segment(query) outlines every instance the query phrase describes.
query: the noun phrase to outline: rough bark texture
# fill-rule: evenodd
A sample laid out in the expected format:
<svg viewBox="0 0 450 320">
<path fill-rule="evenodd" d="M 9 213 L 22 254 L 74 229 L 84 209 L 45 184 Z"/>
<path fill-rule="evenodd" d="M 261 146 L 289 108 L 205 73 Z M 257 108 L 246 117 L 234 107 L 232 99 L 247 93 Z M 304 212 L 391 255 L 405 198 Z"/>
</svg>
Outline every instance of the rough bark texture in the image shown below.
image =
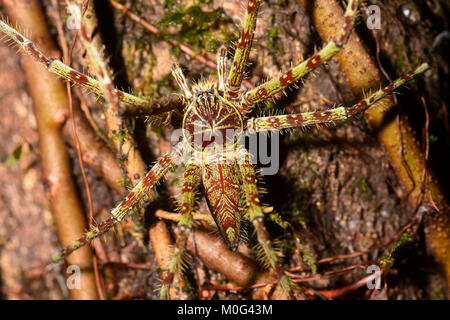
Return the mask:
<svg viewBox="0 0 450 320">
<path fill-rule="evenodd" d="M 444 199 L 444 195 L 431 172 L 427 176 L 423 176 L 427 170 L 424 155 L 414 136 L 413 130 L 405 118 L 392 117 L 390 111 L 394 111 L 395 103 L 393 98 L 388 97 L 370 108 L 365 114 L 389 157 L 390 162 L 406 193 L 408 202 L 412 210 L 417 209 L 420 204 L 433 202 L 440 209 L 426 221 L 427 240 L 436 257 L 444 267 L 448 280 L 450 284 L 450 212 L 447 204 Z M 340 69 L 344 74 L 351 90 L 357 98 L 361 98 L 364 92 L 378 89 L 382 80 L 382 74 L 357 34 L 353 33 L 345 49 L 335 57 Z M 311 10 L 315 27 L 325 42 L 334 40 L 339 34 L 339 26 L 343 24 L 343 11 L 336 1 L 311 1 L 301 0 L 303 6 Z M 437 71 L 436 66 L 433 71 Z"/>
</svg>

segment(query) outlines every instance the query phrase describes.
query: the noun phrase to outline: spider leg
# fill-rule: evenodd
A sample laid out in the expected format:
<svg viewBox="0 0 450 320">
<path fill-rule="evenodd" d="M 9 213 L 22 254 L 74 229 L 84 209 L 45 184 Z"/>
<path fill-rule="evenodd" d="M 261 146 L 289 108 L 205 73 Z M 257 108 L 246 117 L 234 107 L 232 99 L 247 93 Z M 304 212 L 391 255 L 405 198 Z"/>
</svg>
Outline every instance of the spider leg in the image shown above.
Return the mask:
<svg viewBox="0 0 450 320">
<path fill-rule="evenodd" d="M 244 74 L 252 44 L 256 23 L 258 10 L 262 0 L 249 0 L 248 3 L 240 38 L 239 42 L 237 45 L 232 64 L 228 77 L 226 87 L 226 96 L 228 99 L 235 100 L 238 96 L 241 84 L 244 78 Z"/>
<path fill-rule="evenodd" d="M 34 42 L 28 39 L 23 35 L 0 19 L 0 30 L 4 33 L 12 40 L 18 44 L 24 51 L 27 54 L 37 62 L 46 68 L 50 72 L 64 79 L 88 89 L 99 96 L 103 96 L 103 92 L 99 81 L 73 69 L 59 60 L 50 58 L 40 51 Z M 174 97 L 160 101 L 151 101 L 133 95 L 117 89 L 112 89 L 114 94 L 124 106 L 121 107 L 121 111 L 125 113 L 143 115 L 156 115 L 165 112 L 170 111 L 168 107 L 176 108 L 181 101 L 178 97 Z"/>
<path fill-rule="evenodd" d="M 296 83 L 299 79 L 304 77 L 313 70 L 323 63 L 327 62 L 344 48 L 353 27 L 355 19 L 357 15 L 357 11 L 359 0 L 349 0 L 344 17 L 344 24 L 342 27 L 339 37 L 335 40 L 330 42 L 315 55 L 304 61 L 282 75 L 264 83 L 253 89 L 248 91 L 242 98 L 241 103 L 241 112 L 244 114 L 248 112 L 253 105 L 269 98 L 273 96 L 277 93 Z"/>
<path fill-rule="evenodd" d="M 244 155 L 239 161 L 239 165 L 242 176 L 243 184 L 243 188 L 245 193 L 247 209 L 247 216 L 255 228 L 258 240 L 264 251 L 264 252 L 268 259 L 270 266 L 275 272 L 280 284 L 285 292 L 291 299 L 295 299 L 293 291 L 291 287 L 289 278 L 285 275 L 280 263 L 279 259 L 273 247 L 268 233 L 264 224 L 264 216 L 260 202 L 258 191 L 256 171 L 253 165 L 251 164 L 249 155 L 247 151 L 243 150 Z"/>
<path fill-rule="evenodd" d="M 168 153 L 158 160 L 152 168 L 143 178 L 131 191 L 125 199 L 115 208 L 111 212 L 111 216 L 106 220 L 97 226 L 93 226 L 90 230 L 76 241 L 54 254 L 51 259 L 53 262 L 57 262 L 63 259 L 68 255 L 79 248 L 89 243 L 94 239 L 109 231 L 113 226 L 123 220 L 126 215 L 139 208 L 147 196 L 150 190 L 181 157 L 185 150 L 185 147 L 181 142 Z"/>
<path fill-rule="evenodd" d="M 153 116 L 172 111 L 177 109 L 180 113 L 187 106 L 187 102 L 183 95 L 174 93 L 165 97 L 158 99 L 153 100 L 142 105 L 129 105 L 121 106 L 119 116 L 126 118 L 133 118 L 138 117 Z"/>
<path fill-rule="evenodd" d="M 226 85 L 225 80 L 226 82 L 226 59 L 227 49 L 224 47 L 220 47 L 218 52 L 217 61 L 218 82 L 218 90 L 220 91 L 224 91 Z"/>
<path fill-rule="evenodd" d="M 126 107 L 121 105 L 120 96 L 114 90 L 113 83 L 110 75 L 111 73 L 105 60 L 102 54 L 94 43 L 89 33 L 85 22 L 82 17 L 80 6 L 75 0 L 66 0 L 69 12 L 71 12 L 75 20 L 76 25 L 78 25 L 80 29 L 80 39 L 94 68 L 99 81 L 100 88 L 110 108 L 109 112 L 122 112 Z M 153 114 L 153 115 L 167 111 L 165 107 L 173 107 L 174 104 L 179 106 L 179 96 L 170 96 L 164 99 L 169 101 L 161 100 L 151 105 L 150 110 Z M 145 111 L 141 107 L 140 111 Z"/>
<path fill-rule="evenodd" d="M 423 63 L 413 72 L 404 75 L 385 87 L 375 92 L 368 97 L 362 100 L 356 104 L 348 108 L 342 107 L 334 108 L 322 111 L 300 113 L 294 114 L 256 118 L 249 119 L 247 122 L 247 129 L 249 133 L 268 130 L 278 130 L 303 126 L 307 126 L 324 123 L 332 123 L 335 121 L 344 120 L 349 118 L 368 109 L 369 107 L 385 97 L 396 89 L 429 69 L 429 65 L 427 63 Z"/>
<path fill-rule="evenodd" d="M 192 95 L 191 89 L 190 89 L 186 79 L 183 72 L 181 68 L 178 64 L 174 64 L 171 70 L 172 74 L 176 81 L 179 87 L 183 92 L 185 96 L 185 97 L 189 99 Z"/>
<path fill-rule="evenodd" d="M 193 219 L 193 214 L 196 208 L 196 190 L 200 182 L 200 174 L 201 168 L 199 164 L 191 162 L 187 166 L 183 177 L 182 198 L 180 204 L 180 211 L 181 217 L 178 226 L 179 232 L 173 252 L 173 255 L 161 289 L 160 295 L 161 299 L 169 299 L 170 297 L 169 290 L 175 274 L 182 272 L 183 268 L 183 260 L 186 250 L 187 240 L 192 229 Z"/>
</svg>

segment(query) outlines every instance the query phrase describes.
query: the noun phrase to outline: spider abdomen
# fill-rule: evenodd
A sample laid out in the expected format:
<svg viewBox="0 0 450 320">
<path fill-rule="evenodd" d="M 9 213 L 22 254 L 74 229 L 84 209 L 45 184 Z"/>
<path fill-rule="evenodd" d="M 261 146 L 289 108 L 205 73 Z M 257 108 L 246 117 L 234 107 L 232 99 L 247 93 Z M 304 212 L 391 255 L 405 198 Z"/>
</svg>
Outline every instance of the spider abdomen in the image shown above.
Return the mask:
<svg viewBox="0 0 450 320">
<path fill-rule="evenodd" d="M 241 230 L 241 200 L 242 194 L 239 169 L 236 163 L 231 163 L 216 162 L 203 165 L 203 183 L 205 190 L 205 194 L 210 211 L 215 221 L 222 236 L 230 249 L 236 249 L 239 242 Z"/>
</svg>

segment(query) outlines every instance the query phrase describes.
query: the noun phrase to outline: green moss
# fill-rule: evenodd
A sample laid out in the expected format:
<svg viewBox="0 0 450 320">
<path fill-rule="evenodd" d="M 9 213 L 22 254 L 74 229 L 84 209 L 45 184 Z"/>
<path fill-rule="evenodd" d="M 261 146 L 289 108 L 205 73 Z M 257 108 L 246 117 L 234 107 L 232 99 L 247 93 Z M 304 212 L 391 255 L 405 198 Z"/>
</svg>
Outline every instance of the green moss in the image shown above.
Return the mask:
<svg viewBox="0 0 450 320">
<path fill-rule="evenodd" d="M 276 223 L 281 227 L 284 229 L 290 228 L 293 234 L 296 241 L 298 247 L 301 253 L 302 258 L 305 264 L 310 267 L 312 272 L 315 274 L 317 273 L 317 268 L 315 259 L 313 257 L 311 252 L 305 249 L 305 248 L 301 243 L 300 238 L 295 230 L 291 224 L 287 221 L 283 220 L 283 219 L 279 213 L 275 212 L 274 212 L 269 215 L 270 220 Z"/>
<path fill-rule="evenodd" d="M 26 157 L 31 154 L 31 151 L 23 151 L 23 145 L 21 144 L 15 148 L 12 153 L 4 162 L 5 166 L 12 166 L 16 164 Z"/>
<path fill-rule="evenodd" d="M 285 229 L 290 226 L 289 222 L 283 220 L 281 216 L 276 212 L 274 212 L 269 215 L 270 220 L 276 223 L 281 227 L 284 229 Z"/>
<path fill-rule="evenodd" d="M 368 182 L 364 177 L 360 177 L 362 178 L 358 179 L 356 183 L 358 184 L 358 186 L 362 192 L 362 193 L 367 195 L 370 194 L 370 187 Z"/>
<path fill-rule="evenodd" d="M 277 54 L 283 54 L 284 50 L 279 33 L 282 29 L 278 28 L 280 27 L 274 26 L 276 27 L 271 28 L 266 31 L 266 38 L 268 39 L 267 43 L 267 47 L 274 50 Z"/>
<path fill-rule="evenodd" d="M 371 190 L 370 185 L 366 178 L 364 177 L 359 177 L 361 178 L 357 178 L 348 188 L 347 191 L 350 195 L 351 194 L 356 190 L 360 190 L 360 192 L 364 195 L 369 195 L 371 194 Z"/>
<path fill-rule="evenodd" d="M 316 261 L 313 257 L 310 251 L 307 250 L 302 247 L 301 250 L 302 258 L 305 263 L 310 267 L 313 274 L 316 274 L 317 272 L 317 268 Z"/>
<path fill-rule="evenodd" d="M 302 199 L 301 201 L 294 201 L 293 204 L 292 212 L 293 216 L 297 221 L 298 223 L 304 227 L 308 225 L 310 213 L 308 206 L 308 202 L 306 200 Z M 307 194 L 303 192 L 302 192 L 301 194 Z"/>
<path fill-rule="evenodd" d="M 438 142 L 439 138 L 438 136 L 431 134 L 430 133 L 429 140 L 431 143 L 435 143 Z"/>
<path fill-rule="evenodd" d="M 412 241 L 412 239 L 408 232 L 404 232 L 391 248 L 388 254 L 380 259 L 380 264 L 385 266 L 386 271 L 390 269 L 394 264 L 395 258 L 395 254 L 397 253 L 398 249 L 405 245 L 407 243 Z"/>
<path fill-rule="evenodd" d="M 399 41 L 395 43 L 394 50 L 398 58 L 396 62 L 396 69 L 399 70 L 403 70 L 405 66 L 406 60 L 404 55 L 405 53 L 405 47 L 403 43 Z"/>
<path fill-rule="evenodd" d="M 112 139 L 114 140 L 117 139 L 122 143 L 129 140 L 129 138 L 126 131 L 121 129 L 119 132 L 115 132 L 113 131 Z"/>
<path fill-rule="evenodd" d="M 202 48 L 208 48 L 208 50 L 215 53 L 222 43 L 230 40 L 235 37 L 226 31 L 228 28 L 224 27 L 232 21 L 219 11 L 212 8 L 213 0 L 198 0 L 190 6 L 183 6 L 180 0 L 166 0 L 165 5 L 169 10 L 158 23 L 161 31 L 161 36 L 165 41 L 175 40 L 186 43 L 191 45 L 196 53 Z M 168 30 L 172 25 L 178 29 L 177 33 L 172 33 Z M 220 34 L 222 39 L 220 39 L 214 34 Z M 175 49 L 179 54 L 179 49 Z"/>
<path fill-rule="evenodd" d="M 443 288 L 437 288 L 433 290 L 432 295 L 432 299 L 435 300 L 446 300 L 446 296 L 445 291 Z"/>
</svg>

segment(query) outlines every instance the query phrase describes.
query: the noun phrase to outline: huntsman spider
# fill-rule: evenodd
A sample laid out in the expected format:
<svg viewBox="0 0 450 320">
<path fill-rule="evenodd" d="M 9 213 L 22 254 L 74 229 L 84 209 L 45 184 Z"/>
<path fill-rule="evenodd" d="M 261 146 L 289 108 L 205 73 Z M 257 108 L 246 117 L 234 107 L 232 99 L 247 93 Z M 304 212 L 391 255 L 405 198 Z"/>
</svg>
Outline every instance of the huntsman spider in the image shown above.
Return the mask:
<svg viewBox="0 0 450 320">
<path fill-rule="evenodd" d="M 186 168 L 183 176 L 182 193 L 179 208 L 180 219 L 178 225 L 179 231 L 171 262 L 161 288 L 161 298 L 169 298 L 169 291 L 174 275 L 182 271 L 182 261 L 188 237 L 193 227 L 193 214 L 196 209 L 198 187 L 202 183 L 209 208 L 223 239 L 231 249 L 236 249 L 242 236 L 242 218 L 250 221 L 256 231 L 257 239 L 264 252 L 270 267 L 275 273 L 288 298 L 296 298 L 289 278 L 285 273 L 264 224 L 264 217 L 257 184 L 257 172 L 248 151 L 239 142 L 248 133 L 285 129 L 331 123 L 349 118 L 366 110 L 372 105 L 429 68 L 425 62 L 412 72 L 403 76 L 350 107 L 337 107 L 323 111 L 250 118 L 246 117 L 255 105 L 274 97 L 278 93 L 292 86 L 322 64 L 326 63 L 344 48 L 353 29 L 358 10 L 359 0 L 349 0 L 339 35 L 311 57 L 299 63 L 281 75 L 249 90 L 244 89 L 242 85 L 255 31 L 257 16 L 262 0 L 248 0 L 243 26 L 230 68 L 227 63 L 227 50 L 223 46 L 219 49 L 217 59 L 218 80 L 206 81 L 190 86 L 178 64 L 172 68 L 172 73 L 182 93 L 153 101 L 148 101 L 113 88 L 112 83 L 101 59 L 96 61 L 92 41 L 85 29 L 78 6 L 72 1 L 67 1 L 71 11 L 79 21 L 81 41 L 97 69 L 98 81 L 77 71 L 57 60 L 45 56 L 34 43 L 5 23 L 0 21 L 0 29 L 19 45 L 29 55 L 51 72 L 64 79 L 86 88 L 104 97 L 107 102 L 115 102 L 123 108 L 139 109 L 147 116 L 159 115 L 175 110 L 183 115 L 181 140 L 166 155 L 162 156 L 120 204 L 113 209 L 109 218 L 91 229 L 72 244 L 51 256 L 53 262 L 58 262 L 74 251 L 107 232 L 141 204 L 149 192 L 170 168 L 184 162 Z"/>
</svg>

